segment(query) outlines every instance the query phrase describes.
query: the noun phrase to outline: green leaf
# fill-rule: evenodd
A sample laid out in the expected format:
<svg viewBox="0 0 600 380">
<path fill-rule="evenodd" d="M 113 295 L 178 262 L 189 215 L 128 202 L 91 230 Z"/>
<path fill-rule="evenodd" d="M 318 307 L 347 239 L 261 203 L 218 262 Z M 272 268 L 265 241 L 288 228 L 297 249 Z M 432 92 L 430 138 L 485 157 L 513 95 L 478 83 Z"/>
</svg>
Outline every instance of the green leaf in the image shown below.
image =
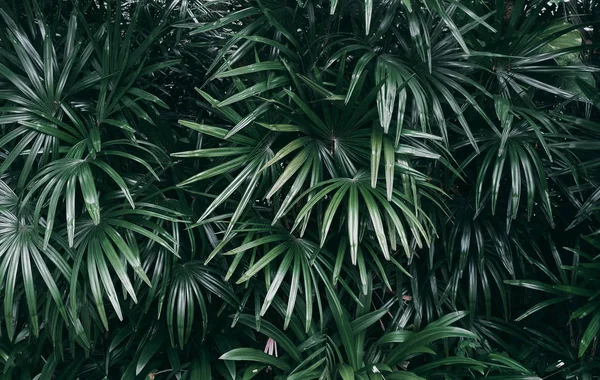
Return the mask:
<svg viewBox="0 0 600 380">
<path fill-rule="evenodd" d="M 284 71 L 285 67 L 281 63 L 277 61 L 266 61 L 264 62 L 260 62 L 233 69 L 223 72 L 218 73 L 214 78 L 222 78 L 242 75 L 253 74 L 258 72 L 267 71 Z"/>
<path fill-rule="evenodd" d="M 346 364 L 342 363 L 340 363 L 338 367 L 338 371 L 342 379 L 343 380 L 355 380 L 354 371 L 351 367 Z"/>
<path fill-rule="evenodd" d="M 78 173 L 78 177 L 82 193 L 87 210 L 90 216 L 96 225 L 100 223 L 100 209 L 99 200 L 97 192 L 93 175 L 90 168 L 88 164 L 84 164 L 79 166 Z"/>
<path fill-rule="evenodd" d="M 350 187 L 350 191 L 347 208 L 347 218 L 348 234 L 352 264 L 356 265 L 357 261 L 359 238 L 359 211 L 358 190 L 356 184 L 352 184 Z"/>
<path fill-rule="evenodd" d="M 335 193 L 332 198 L 324 214 L 323 221 L 321 229 L 321 234 L 320 245 L 322 248 L 325 243 L 331 224 L 339 206 L 350 186 L 349 184 L 343 184 Z"/>
<path fill-rule="evenodd" d="M 377 186 L 377 181 L 380 162 L 383 136 L 382 131 L 379 127 L 374 127 L 371 133 L 371 187 L 374 188 Z"/>
<path fill-rule="evenodd" d="M 353 95 L 359 81 L 362 78 L 363 72 L 368 64 L 372 59 L 376 57 L 376 54 L 372 52 L 368 52 L 361 56 L 358 60 L 354 70 L 345 100 L 345 104 L 348 104 Z"/>
<path fill-rule="evenodd" d="M 249 7 L 232 13 L 224 17 L 212 22 L 204 23 L 181 24 L 177 25 L 178 27 L 189 28 L 194 29 L 189 33 L 192 35 L 206 32 L 221 28 L 239 20 L 257 15 L 261 13 L 258 8 Z"/>
<path fill-rule="evenodd" d="M 497 362 L 502 364 L 509 368 L 519 372 L 521 374 L 533 375 L 532 371 L 529 370 L 517 361 L 509 357 L 493 353 L 485 355 L 485 358 L 493 362 Z"/>
<path fill-rule="evenodd" d="M 382 220 L 379 210 L 375 201 L 369 190 L 366 189 L 361 186 L 359 188 L 362 195 L 364 199 L 371 218 L 372 225 L 381 249 L 386 260 L 389 260 L 390 255 L 387 243 L 387 239 Z"/>
<path fill-rule="evenodd" d="M 365 0 L 365 34 L 369 36 L 371 21 L 373 10 L 373 0 Z"/>
<path fill-rule="evenodd" d="M 286 371 L 290 371 L 292 368 L 285 361 L 276 358 L 261 351 L 255 349 L 247 348 L 236 348 L 225 353 L 218 359 L 222 360 L 245 361 L 251 361 L 273 366 L 282 370 Z"/>
<path fill-rule="evenodd" d="M 385 362 L 390 365 L 395 365 L 400 360 L 411 354 L 418 352 L 419 348 L 437 340 L 453 337 L 469 338 L 474 339 L 477 337 L 474 333 L 457 327 L 451 327 L 438 327 L 428 328 L 420 332 L 410 336 L 403 344 L 393 349 L 389 354 Z"/>
<path fill-rule="evenodd" d="M 359 317 L 351 322 L 351 327 L 354 334 L 358 334 L 367 328 L 381 319 L 384 315 L 388 313 L 388 309 L 381 309 L 383 310 L 378 310 L 371 312 Z"/>
<path fill-rule="evenodd" d="M 260 332 L 274 340 L 291 356 L 294 361 L 299 362 L 301 361 L 301 352 L 292 341 L 289 337 L 267 320 L 262 320 L 260 326 Z M 250 328 L 256 328 L 254 317 L 246 314 L 242 314 L 239 319 L 239 322 Z"/>
<path fill-rule="evenodd" d="M 163 343 L 163 339 L 153 339 L 148 342 L 144 347 L 141 352 L 138 360 L 136 366 L 136 375 L 139 375 L 144 368 L 161 347 Z"/>
<path fill-rule="evenodd" d="M 573 29 L 573 25 L 563 21 L 558 20 L 546 26 L 538 36 L 540 40 L 545 39 L 557 33 L 561 33 L 558 37 L 550 41 L 542 48 L 542 52 L 562 51 L 564 49 L 581 46 L 582 42 L 581 34 L 577 29 Z M 564 66 L 572 64 L 572 63 L 580 60 L 577 52 L 572 52 L 561 55 L 554 58 L 557 63 Z M 566 31 L 571 28 L 573 30 Z"/>
<path fill-rule="evenodd" d="M 560 294 L 560 292 L 552 286 L 541 282 L 536 280 L 505 280 L 504 282 L 509 285 L 518 286 L 530 289 L 535 290 L 541 291 L 553 294 Z"/>
</svg>

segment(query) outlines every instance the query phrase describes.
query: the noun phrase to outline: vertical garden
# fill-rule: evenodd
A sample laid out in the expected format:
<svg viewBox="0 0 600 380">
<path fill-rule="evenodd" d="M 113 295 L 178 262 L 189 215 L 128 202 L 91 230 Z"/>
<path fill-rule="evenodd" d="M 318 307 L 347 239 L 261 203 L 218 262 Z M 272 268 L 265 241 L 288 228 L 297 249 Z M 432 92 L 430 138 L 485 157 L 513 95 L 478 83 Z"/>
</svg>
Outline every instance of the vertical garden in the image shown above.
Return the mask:
<svg viewBox="0 0 600 380">
<path fill-rule="evenodd" d="M 458 379 L 600 379 L 600 145 L 600 0 L 577 0 L 0 0 L 0 379 L 201 379 L 377 380 Z"/>
</svg>

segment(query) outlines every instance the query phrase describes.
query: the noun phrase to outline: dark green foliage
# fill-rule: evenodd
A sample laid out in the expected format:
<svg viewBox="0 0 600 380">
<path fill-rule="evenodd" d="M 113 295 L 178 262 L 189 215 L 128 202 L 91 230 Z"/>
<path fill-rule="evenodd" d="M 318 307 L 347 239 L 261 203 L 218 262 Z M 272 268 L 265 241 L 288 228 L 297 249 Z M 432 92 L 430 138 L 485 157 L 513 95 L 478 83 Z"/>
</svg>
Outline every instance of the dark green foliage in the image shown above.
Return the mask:
<svg viewBox="0 0 600 380">
<path fill-rule="evenodd" d="M 0 362 L 5 379 L 411 379 L 595 379 L 600 372 L 596 351 L 600 331 L 598 209 L 600 202 L 600 102 L 597 88 L 600 4 L 593 1 L 315 0 L 291 1 L 103 0 L 0 0 Z"/>
</svg>

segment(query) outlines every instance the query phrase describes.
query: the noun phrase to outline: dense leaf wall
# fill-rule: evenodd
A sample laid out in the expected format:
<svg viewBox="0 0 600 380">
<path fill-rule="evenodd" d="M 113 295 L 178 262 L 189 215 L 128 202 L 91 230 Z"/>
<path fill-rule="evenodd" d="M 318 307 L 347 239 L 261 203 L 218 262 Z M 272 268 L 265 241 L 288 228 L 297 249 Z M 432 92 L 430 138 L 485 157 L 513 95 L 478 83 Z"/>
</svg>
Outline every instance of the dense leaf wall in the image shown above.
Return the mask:
<svg viewBox="0 0 600 380">
<path fill-rule="evenodd" d="M 119 0 L 0 0 L 0 297 L 2 301 L 0 348 L 3 378 L 22 379 L 476 379 L 598 378 L 597 341 L 600 325 L 598 241 L 600 96 L 598 91 L 600 3 L 594 1 L 290 0 L 277 1 Z"/>
</svg>

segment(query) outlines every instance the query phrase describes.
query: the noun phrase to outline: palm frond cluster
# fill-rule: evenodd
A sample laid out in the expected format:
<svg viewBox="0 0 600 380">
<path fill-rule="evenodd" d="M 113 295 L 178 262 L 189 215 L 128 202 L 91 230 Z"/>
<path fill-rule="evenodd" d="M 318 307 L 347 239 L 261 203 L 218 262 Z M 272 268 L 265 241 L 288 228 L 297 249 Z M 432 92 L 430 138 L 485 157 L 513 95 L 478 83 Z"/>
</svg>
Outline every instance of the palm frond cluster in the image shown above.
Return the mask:
<svg viewBox="0 0 600 380">
<path fill-rule="evenodd" d="M 0 379 L 287 379 L 291 380 L 536 379 L 599 379 L 597 349 L 600 326 L 600 91 L 600 2 L 529 0 L 222 0 L 0 0 Z"/>
</svg>

